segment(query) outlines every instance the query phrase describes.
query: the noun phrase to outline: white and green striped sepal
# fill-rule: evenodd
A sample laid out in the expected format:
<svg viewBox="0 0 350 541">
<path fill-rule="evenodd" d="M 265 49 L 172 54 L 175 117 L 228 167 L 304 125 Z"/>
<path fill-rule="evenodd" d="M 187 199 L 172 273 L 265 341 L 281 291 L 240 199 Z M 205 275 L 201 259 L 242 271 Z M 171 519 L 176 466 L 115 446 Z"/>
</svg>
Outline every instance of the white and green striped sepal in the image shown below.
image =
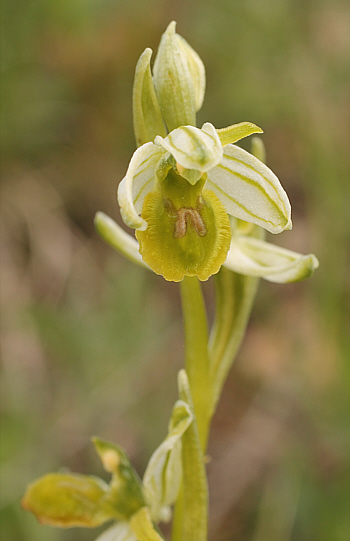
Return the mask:
<svg viewBox="0 0 350 541">
<path fill-rule="evenodd" d="M 118 201 L 120 208 L 122 217 L 125 224 L 134 229 L 146 230 L 147 226 L 147 222 L 141 218 L 140 214 L 142 209 L 144 198 L 154 187 L 156 179 L 155 170 L 161 158 L 165 153 L 163 148 L 149 141 L 137 149 L 132 156 L 126 175 L 120 183 L 118 187 Z"/>
<path fill-rule="evenodd" d="M 264 164 L 252 155 L 239 147 L 229 143 L 223 150 L 223 158 L 219 164 L 208 172 L 206 188 L 213 191 L 220 199 L 229 214 L 242 220 L 254 223 L 273 233 L 279 233 L 286 229 L 291 229 L 291 207 L 287 195 L 275 174 Z"/>
<path fill-rule="evenodd" d="M 249 236 L 239 235 L 234 235 L 231 244 L 225 266 L 231 270 L 238 273 L 250 276 L 260 277 L 272 282 L 281 283 L 297 282 L 307 278 L 312 275 L 319 265 L 317 258 L 312 254 L 304 255 L 279 247 L 264 241 Z"/>
</svg>

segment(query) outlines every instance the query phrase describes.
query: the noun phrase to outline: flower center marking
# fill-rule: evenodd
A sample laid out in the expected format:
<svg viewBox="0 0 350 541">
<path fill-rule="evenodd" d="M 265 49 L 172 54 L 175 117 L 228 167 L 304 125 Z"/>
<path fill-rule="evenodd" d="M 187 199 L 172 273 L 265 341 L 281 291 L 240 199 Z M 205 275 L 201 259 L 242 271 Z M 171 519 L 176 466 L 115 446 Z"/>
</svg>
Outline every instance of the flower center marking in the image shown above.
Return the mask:
<svg viewBox="0 0 350 541">
<path fill-rule="evenodd" d="M 198 210 L 191 208 L 187 208 L 183 207 L 177 211 L 176 210 L 177 218 L 175 225 L 175 232 L 174 234 L 175 238 L 183 238 L 186 234 L 189 223 L 191 223 L 193 228 L 200 237 L 204 237 L 207 233 L 206 227 L 200 214 Z"/>
</svg>

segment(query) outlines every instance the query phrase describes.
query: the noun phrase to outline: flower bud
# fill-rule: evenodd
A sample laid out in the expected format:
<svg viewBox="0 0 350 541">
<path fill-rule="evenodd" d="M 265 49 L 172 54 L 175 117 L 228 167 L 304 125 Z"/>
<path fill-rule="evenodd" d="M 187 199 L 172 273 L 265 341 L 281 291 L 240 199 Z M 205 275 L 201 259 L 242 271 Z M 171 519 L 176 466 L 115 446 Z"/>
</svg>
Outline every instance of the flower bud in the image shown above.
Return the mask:
<svg viewBox="0 0 350 541">
<path fill-rule="evenodd" d="M 154 140 L 157 135 L 166 136 L 166 129 L 162 117 L 152 78 L 150 66 L 150 61 L 152 53 L 152 49 L 146 48 L 140 57 L 136 67 L 133 90 L 133 119 L 134 129 L 137 146 L 141 146 L 143 144 Z"/>
<path fill-rule="evenodd" d="M 145 505 L 141 482 L 128 457 L 121 447 L 95 437 L 93 440 L 96 450 L 101 459 L 104 469 L 113 475 L 110 485 L 110 490 L 108 500 L 118 514 L 120 519 L 127 520 L 139 509 Z"/>
<path fill-rule="evenodd" d="M 203 101 L 205 85 L 205 74 L 203 65 L 199 57 L 186 41 L 175 33 L 176 22 L 171 22 L 162 37 L 154 65 L 154 83 L 163 116 L 169 132 L 182 125 L 195 125 L 196 118 L 196 112 L 200 107 Z"/>
</svg>

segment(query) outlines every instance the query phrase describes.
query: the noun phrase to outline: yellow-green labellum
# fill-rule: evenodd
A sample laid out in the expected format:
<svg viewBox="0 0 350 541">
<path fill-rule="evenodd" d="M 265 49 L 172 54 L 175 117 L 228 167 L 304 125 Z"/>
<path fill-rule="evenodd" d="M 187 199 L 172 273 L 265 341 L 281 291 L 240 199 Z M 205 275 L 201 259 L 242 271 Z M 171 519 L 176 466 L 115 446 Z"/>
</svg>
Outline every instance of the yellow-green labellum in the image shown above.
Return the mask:
<svg viewBox="0 0 350 541">
<path fill-rule="evenodd" d="M 149 193 L 145 198 L 141 215 L 148 225 L 146 231 L 136 231 L 136 236 L 140 245 L 140 252 L 144 260 L 156 273 L 161 275 L 168 281 L 180 281 L 186 276 L 196 276 L 203 281 L 219 271 L 221 265 L 225 262 L 230 244 L 231 234 L 229 219 L 226 211 L 219 199 L 212 191 L 202 189 L 201 182 L 194 186 L 171 171 L 165 182 L 155 191 Z"/>
</svg>

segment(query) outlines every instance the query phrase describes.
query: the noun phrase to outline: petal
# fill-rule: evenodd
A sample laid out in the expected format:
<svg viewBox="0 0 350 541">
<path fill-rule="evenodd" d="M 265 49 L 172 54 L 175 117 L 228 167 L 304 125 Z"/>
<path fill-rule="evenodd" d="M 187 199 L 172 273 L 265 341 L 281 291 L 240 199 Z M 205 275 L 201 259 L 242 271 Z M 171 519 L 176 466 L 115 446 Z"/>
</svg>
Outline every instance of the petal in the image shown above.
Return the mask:
<svg viewBox="0 0 350 541">
<path fill-rule="evenodd" d="M 207 188 L 213 190 L 225 206 L 228 213 L 243 220 L 251 222 L 263 227 L 273 233 L 279 233 L 286 229 L 291 229 L 291 207 L 287 196 L 278 179 L 270 169 L 251 154 L 236 146 L 230 144 L 224 147 L 224 154 L 221 163 L 208 173 Z"/>
<path fill-rule="evenodd" d="M 120 207 L 123 220 L 129 227 L 144 230 L 147 228 L 147 223 L 139 215 L 142 209 L 143 202 L 145 197 L 154 187 L 155 175 L 156 166 L 164 153 L 164 150 L 150 142 L 143 145 L 135 151 L 131 159 L 126 175 L 120 183 L 118 189 L 118 200 Z"/>
<path fill-rule="evenodd" d="M 214 127 L 209 123 L 205 123 L 201 129 L 191 126 L 183 126 L 174 130 L 165 138 L 157 136 L 155 142 L 173 155 L 177 163 L 187 169 L 192 169 L 203 172 L 207 172 L 220 163 L 223 154 L 221 142 Z"/>
<path fill-rule="evenodd" d="M 133 89 L 133 119 L 134 129 L 137 145 L 137 147 L 147 142 L 153 141 L 156 135 L 166 136 L 166 129 L 162 117 L 159 103 L 156 94 L 154 86 L 150 66 L 150 62 L 153 51 L 147 47 L 140 57 L 136 67 Z"/>
<path fill-rule="evenodd" d="M 196 111 L 198 111 L 202 106 L 204 100 L 205 90 L 205 68 L 203 63 L 199 56 L 183 37 L 177 34 L 176 35 L 177 40 L 180 47 L 184 52 L 186 54 L 189 68 L 192 79 L 194 89 L 195 97 L 195 101 Z"/>
<path fill-rule="evenodd" d="M 226 259 L 231 240 L 231 230 L 227 212 L 217 196 L 211 190 L 203 190 L 200 202 L 193 208 L 188 192 L 196 192 L 196 186 L 190 186 L 184 179 L 180 179 L 184 187 L 180 192 L 180 203 L 184 208 L 175 208 L 174 212 L 169 212 L 169 200 L 165 199 L 161 190 L 156 190 L 148 194 L 144 202 L 142 216 L 148 224 L 147 231 L 136 231 L 136 237 L 140 244 L 140 252 L 144 261 L 148 264 L 155 273 L 163 276 L 166 280 L 179 282 L 186 276 L 195 276 L 204 281 L 217 272 Z"/>
<path fill-rule="evenodd" d="M 238 236 L 233 238 L 228 256 L 225 265 L 232 271 L 250 276 L 261 277 L 273 282 L 282 283 L 296 282 L 304 279 L 310 276 L 319 265 L 317 258 L 312 253 L 305 256 L 294 252 L 251 237 L 243 236 Z"/>
<path fill-rule="evenodd" d="M 243 122 L 224 128 L 216 130 L 219 136 L 222 146 L 226 146 L 227 144 L 234 143 L 246 137 L 256 133 L 263 133 L 263 130 L 254 124 L 249 122 Z"/>
<path fill-rule="evenodd" d="M 102 533 L 95 541 L 137 541 L 136 537 L 131 530 L 128 522 L 122 522 L 115 524 L 111 527 Z"/>
<path fill-rule="evenodd" d="M 96 229 L 102 238 L 111 246 L 122 254 L 131 261 L 145 268 L 149 269 L 148 265 L 144 263 L 139 252 L 139 244 L 136 239 L 127 233 L 112 219 L 102 212 L 98 212 L 95 217 L 94 221 Z"/>
<path fill-rule="evenodd" d="M 152 517 L 156 522 L 161 515 L 163 507 L 172 505 L 176 499 L 180 488 L 182 476 L 181 439 L 183 435 L 193 420 L 193 416 L 188 405 L 183 400 L 178 400 L 175 404 L 169 426 L 169 432 L 166 438 L 156 450 L 151 457 L 146 470 L 143 480 L 145 498 L 151 510 Z"/>
</svg>

